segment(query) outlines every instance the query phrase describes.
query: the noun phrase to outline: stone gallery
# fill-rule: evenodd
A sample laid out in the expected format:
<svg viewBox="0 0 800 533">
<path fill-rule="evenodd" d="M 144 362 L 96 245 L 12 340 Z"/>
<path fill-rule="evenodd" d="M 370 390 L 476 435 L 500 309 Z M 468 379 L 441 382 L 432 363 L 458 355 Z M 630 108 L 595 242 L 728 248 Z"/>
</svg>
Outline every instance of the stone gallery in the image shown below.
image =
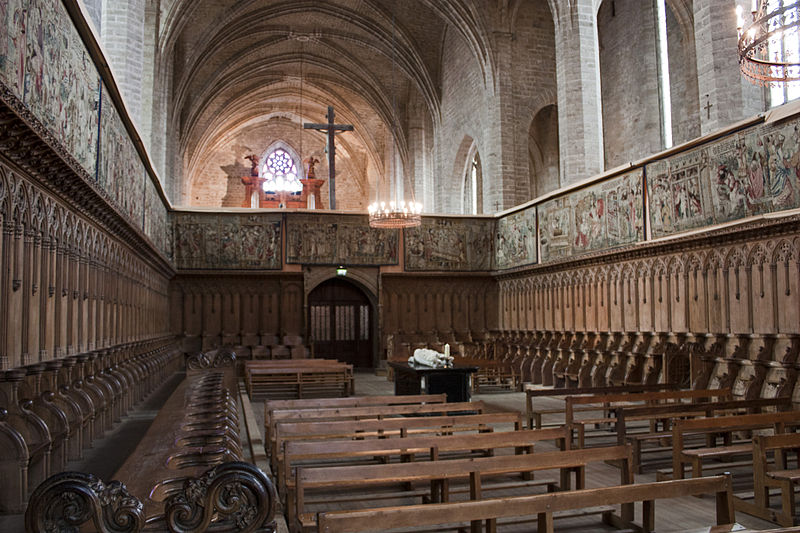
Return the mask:
<svg viewBox="0 0 800 533">
<path fill-rule="evenodd" d="M 800 477 L 785 453 L 799 448 L 800 380 L 800 0 L 0 0 L 0 531 L 394 531 L 417 530 L 493 531 L 570 530 L 757 531 L 795 525 L 794 484 Z M 532 472 L 559 469 L 552 482 Z"/>
</svg>

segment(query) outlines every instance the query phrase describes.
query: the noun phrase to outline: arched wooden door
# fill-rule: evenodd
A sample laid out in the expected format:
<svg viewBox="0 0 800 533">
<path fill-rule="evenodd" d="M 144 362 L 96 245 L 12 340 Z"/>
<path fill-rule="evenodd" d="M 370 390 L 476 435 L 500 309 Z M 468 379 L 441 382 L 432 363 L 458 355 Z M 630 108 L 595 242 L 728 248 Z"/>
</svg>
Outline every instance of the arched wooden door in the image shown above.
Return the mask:
<svg viewBox="0 0 800 533">
<path fill-rule="evenodd" d="M 308 323 L 310 329 L 309 334 L 316 358 L 329 358 L 349 363 L 358 368 L 373 368 L 373 319 L 372 306 L 368 298 L 357 286 L 341 279 L 331 279 L 317 286 L 309 295 L 308 307 L 309 311 Z"/>
</svg>

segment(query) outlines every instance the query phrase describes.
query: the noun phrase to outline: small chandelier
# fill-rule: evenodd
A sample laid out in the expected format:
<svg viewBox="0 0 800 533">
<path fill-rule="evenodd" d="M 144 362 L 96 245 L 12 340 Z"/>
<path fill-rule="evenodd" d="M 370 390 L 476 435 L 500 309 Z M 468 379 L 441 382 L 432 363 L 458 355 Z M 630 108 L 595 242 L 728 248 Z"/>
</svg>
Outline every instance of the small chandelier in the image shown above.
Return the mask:
<svg viewBox="0 0 800 533">
<path fill-rule="evenodd" d="M 745 25 L 741 6 L 737 6 L 738 30 L 738 48 L 740 68 L 743 74 L 754 83 L 765 85 L 800 81 L 800 58 L 797 53 L 800 22 L 800 0 L 752 0 L 752 23 Z M 784 46 L 788 39 L 794 49 L 794 53 L 788 53 Z"/>
<path fill-rule="evenodd" d="M 386 202 L 375 202 L 368 207 L 370 227 L 377 228 L 391 229 L 398 228 L 415 227 L 421 225 L 421 217 L 422 205 L 419 203 L 402 201 L 398 204 L 392 200 L 387 206 Z"/>
</svg>

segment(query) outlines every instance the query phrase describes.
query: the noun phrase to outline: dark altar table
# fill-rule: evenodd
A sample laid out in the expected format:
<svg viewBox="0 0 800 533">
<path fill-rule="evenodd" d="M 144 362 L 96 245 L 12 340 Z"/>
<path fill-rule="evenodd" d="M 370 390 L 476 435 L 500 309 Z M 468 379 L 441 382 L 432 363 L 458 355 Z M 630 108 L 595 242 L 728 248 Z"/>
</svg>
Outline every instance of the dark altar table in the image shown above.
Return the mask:
<svg viewBox="0 0 800 533">
<path fill-rule="evenodd" d="M 395 379 L 395 395 L 439 394 L 446 393 L 448 402 L 465 402 L 470 400 L 470 382 L 471 374 L 477 371 L 479 367 L 471 366 L 456 366 L 448 368 L 433 368 L 421 365 L 411 365 L 406 362 L 388 362 L 389 366 L 394 369 Z"/>
</svg>

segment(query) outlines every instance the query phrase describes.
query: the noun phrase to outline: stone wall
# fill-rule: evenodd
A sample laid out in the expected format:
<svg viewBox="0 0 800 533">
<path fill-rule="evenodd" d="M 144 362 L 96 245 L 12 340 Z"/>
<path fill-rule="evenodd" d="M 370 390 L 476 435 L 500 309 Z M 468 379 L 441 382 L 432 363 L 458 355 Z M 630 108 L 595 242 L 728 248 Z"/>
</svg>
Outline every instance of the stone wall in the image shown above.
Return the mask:
<svg viewBox="0 0 800 533">
<path fill-rule="evenodd" d="M 598 11 L 597 20 L 600 51 L 600 68 L 603 102 L 603 130 L 606 168 L 611 168 L 659 151 L 663 148 L 661 130 L 659 99 L 659 81 L 655 2 L 643 2 L 639 0 L 616 0 L 604 2 Z"/>
</svg>

